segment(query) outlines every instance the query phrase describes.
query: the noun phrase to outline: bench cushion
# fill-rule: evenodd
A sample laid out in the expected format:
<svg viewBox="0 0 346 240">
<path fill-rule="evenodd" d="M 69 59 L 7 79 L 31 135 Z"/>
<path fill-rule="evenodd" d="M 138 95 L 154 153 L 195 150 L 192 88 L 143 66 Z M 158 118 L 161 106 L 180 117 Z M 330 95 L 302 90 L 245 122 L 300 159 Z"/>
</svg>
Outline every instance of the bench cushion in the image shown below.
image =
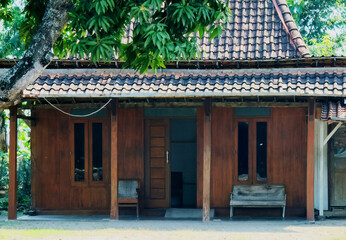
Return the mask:
<svg viewBox="0 0 346 240">
<path fill-rule="evenodd" d="M 234 185 L 233 188 L 233 197 L 231 201 L 281 201 L 285 201 L 285 189 L 284 185 L 263 185 L 256 184 L 252 185 Z"/>
<path fill-rule="evenodd" d="M 138 181 L 139 180 L 119 180 L 118 183 L 118 199 L 137 199 L 138 197 L 137 188 L 139 188 Z"/>
</svg>

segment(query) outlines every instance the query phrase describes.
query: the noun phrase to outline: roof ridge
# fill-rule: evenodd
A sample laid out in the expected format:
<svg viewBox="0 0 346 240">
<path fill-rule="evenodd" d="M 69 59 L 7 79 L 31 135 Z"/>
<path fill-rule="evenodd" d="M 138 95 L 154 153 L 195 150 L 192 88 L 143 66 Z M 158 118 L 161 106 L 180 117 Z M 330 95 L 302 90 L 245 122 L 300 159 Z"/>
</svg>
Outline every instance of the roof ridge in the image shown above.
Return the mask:
<svg viewBox="0 0 346 240">
<path fill-rule="evenodd" d="M 310 57 L 312 56 L 299 31 L 294 19 L 288 6 L 286 0 L 272 0 L 275 8 L 283 25 L 284 29 L 288 34 L 290 38 L 290 41 L 294 47 L 295 47 L 302 57 Z"/>
</svg>

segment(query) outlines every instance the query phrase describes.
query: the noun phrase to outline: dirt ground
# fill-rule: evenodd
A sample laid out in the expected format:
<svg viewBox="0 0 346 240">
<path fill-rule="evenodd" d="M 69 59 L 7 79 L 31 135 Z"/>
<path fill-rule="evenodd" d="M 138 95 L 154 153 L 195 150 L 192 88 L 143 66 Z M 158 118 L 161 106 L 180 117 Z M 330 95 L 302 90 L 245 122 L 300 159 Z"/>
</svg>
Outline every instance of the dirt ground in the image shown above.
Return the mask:
<svg viewBox="0 0 346 240">
<path fill-rule="evenodd" d="M 197 240 L 218 239 L 241 240 L 277 240 L 312 240 L 346 240 L 346 218 L 340 219 L 329 219 L 313 222 L 309 222 L 302 219 L 289 219 L 285 220 L 271 219 L 250 219 L 226 220 L 218 219 L 205 223 L 199 220 L 188 220 L 144 219 L 140 220 L 128 219 L 115 221 L 110 219 L 106 216 L 102 217 L 83 217 L 79 216 L 66 218 L 61 217 L 39 218 L 34 220 L 25 218 L 20 220 L 8 221 L 5 215 L 0 215 L 0 239 L 46 239 L 50 240 L 101 239 L 120 239 L 133 240 L 138 239 L 145 240 L 150 239 L 159 240 L 188 239 Z"/>
</svg>

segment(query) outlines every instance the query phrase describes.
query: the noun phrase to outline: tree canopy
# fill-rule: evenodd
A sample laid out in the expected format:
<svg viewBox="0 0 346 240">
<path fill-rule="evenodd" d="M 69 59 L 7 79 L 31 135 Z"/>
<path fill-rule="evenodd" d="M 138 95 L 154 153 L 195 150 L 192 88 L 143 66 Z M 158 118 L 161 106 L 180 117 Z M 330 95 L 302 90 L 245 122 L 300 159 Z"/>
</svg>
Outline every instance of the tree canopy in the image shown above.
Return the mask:
<svg viewBox="0 0 346 240">
<path fill-rule="evenodd" d="M 346 4 L 345 0 L 286 0 L 289 6 L 300 32 L 304 38 L 312 54 L 316 56 L 322 56 L 341 55 L 346 56 Z"/>
<path fill-rule="evenodd" d="M 179 59 L 189 59 L 198 57 L 199 48 L 194 37 L 189 33 L 198 33 L 202 35 L 206 32 L 211 33 L 211 39 L 222 33 L 223 24 L 230 20 L 231 12 L 223 1 L 211 0 L 180 1 L 172 0 L 134 0 L 130 1 L 126 0 L 73 0 L 73 7 L 69 13 L 69 20 L 62 33 L 54 45 L 54 54 L 62 58 L 69 56 L 88 57 L 93 61 L 110 61 L 112 56 L 116 55 L 127 62 L 126 66 L 145 72 L 149 67 L 155 69 L 164 67 L 164 62 Z M 36 32 L 45 12 L 39 10 L 45 8 L 46 1 L 40 0 L 28 0 L 24 8 L 22 15 L 23 20 L 19 28 L 19 34 L 26 47 Z M 131 22 L 134 23 L 133 41 L 124 45 L 121 41 L 127 28 Z"/>
<path fill-rule="evenodd" d="M 153 69 L 164 68 L 164 62 L 179 59 L 189 59 L 197 57 L 199 48 L 192 33 L 203 35 L 207 31 L 211 39 L 221 34 L 224 24 L 230 20 L 231 14 L 226 2 L 217 0 L 196 0 L 192 1 L 184 0 L 89 0 L 27 0 L 23 10 L 24 20 L 19 28 L 19 35 L 24 45 L 26 51 L 23 57 L 16 66 L 0 77 L 0 101 L 5 102 L 12 102 L 19 97 L 21 90 L 36 79 L 51 60 L 53 56 L 50 49 L 54 48 L 54 54 L 60 57 L 74 56 L 89 57 L 93 61 L 110 61 L 112 56 L 118 55 L 119 59 L 125 61 L 125 67 L 134 68 L 142 73 L 147 71 L 149 67 Z M 16 0 L 0 0 L 1 16 L 6 22 L 11 14 L 11 4 Z M 121 39 L 125 36 L 125 29 L 133 22 L 133 32 L 132 41 L 124 44 Z"/>
</svg>

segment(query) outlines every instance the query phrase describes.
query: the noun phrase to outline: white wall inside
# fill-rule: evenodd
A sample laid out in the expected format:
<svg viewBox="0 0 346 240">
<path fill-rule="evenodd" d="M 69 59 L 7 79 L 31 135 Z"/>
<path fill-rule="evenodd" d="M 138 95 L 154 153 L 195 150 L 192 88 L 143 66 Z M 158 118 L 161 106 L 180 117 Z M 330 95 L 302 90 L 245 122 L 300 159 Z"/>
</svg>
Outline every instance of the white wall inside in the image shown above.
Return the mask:
<svg viewBox="0 0 346 240">
<path fill-rule="evenodd" d="M 323 141 L 327 135 L 327 121 L 323 121 L 315 118 L 315 147 L 314 160 L 315 164 L 314 175 L 314 208 L 320 210 L 320 199 L 321 183 L 320 185 L 321 178 L 320 174 L 321 158 L 322 156 L 322 161 L 323 175 L 322 179 L 323 205 L 323 210 L 328 210 L 328 157 L 327 159 L 328 144 L 323 146 Z M 323 147 L 323 153 L 321 157 L 321 147 Z"/>
</svg>

